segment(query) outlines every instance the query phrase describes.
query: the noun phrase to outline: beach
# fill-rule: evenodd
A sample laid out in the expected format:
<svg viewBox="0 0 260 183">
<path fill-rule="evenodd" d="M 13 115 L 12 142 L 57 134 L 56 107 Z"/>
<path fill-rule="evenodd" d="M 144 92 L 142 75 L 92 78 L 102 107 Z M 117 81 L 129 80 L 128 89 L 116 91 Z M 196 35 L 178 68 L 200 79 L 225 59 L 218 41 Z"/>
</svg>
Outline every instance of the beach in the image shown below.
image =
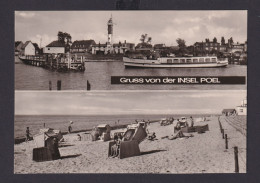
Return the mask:
<svg viewBox="0 0 260 183">
<path fill-rule="evenodd" d="M 43 162 L 36 162 L 32 160 L 32 149 L 36 148 L 33 141 L 25 142 L 14 145 L 14 173 L 19 174 L 58 173 L 149 173 L 178 174 L 201 173 L 235 173 L 234 148 L 236 145 L 239 149 L 239 173 L 246 173 L 246 136 L 244 135 L 225 121 L 225 117 L 209 116 L 206 121 L 195 121 L 194 125 L 203 125 L 208 124 L 210 130 L 200 134 L 196 132 L 192 133 L 194 137 L 186 138 L 178 138 L 174 140 L 170 140 L 166 138 L 161 139 L 161 137 L 173 135 L 175 123 L 167 126 L 160 126 L 159 122 L 151 123 L 147 128 L 149 132 L 155 132 L 157 140 L 151 141 L 146 139 L 139 144 L 141 155 L 122 159 L 108 157 L 108 146 L 109 142 L 97 141 L 78 141 L 76 133 L 64 135 L 65 142 L 61 143 L 59 149 L 61 155 L 61 159 Z M 228 149 L 225 149 L 225 142 L 220 131 L 219 122 L 219 118 L 228 137 Z M 112 131 L 112 135 L 116 131 L 122 131 L 120 129 Z"/>
</svg>

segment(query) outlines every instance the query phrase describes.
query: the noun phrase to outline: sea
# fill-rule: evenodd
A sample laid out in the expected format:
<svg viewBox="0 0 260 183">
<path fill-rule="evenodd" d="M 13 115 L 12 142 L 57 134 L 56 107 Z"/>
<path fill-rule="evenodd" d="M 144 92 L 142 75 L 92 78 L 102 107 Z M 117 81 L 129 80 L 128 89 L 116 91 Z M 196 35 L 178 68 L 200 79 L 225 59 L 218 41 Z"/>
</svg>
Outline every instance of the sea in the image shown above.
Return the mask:
<svg viewBox="0 0 260 183">
<path fill-rule="evenodd" d="M 194 118 L 199 117 L 208 117 L 212 114 L 187 114 L 177 115 L 167 114 L 169 115 L 161 114 L 163 115 L 155 114 L 149 114 L 151 115 L 143 114 L 137 115 L 15 115 L 14 128 L 14 138 L 21 137 L 25 137 L 26 127 L 30 127 L 30 133 L 33 135 L 38 134 L 40 129 L 44 128 L 44 122 L 46 128 L 51 128 L 59 130 L 63 132 L 67 132 L 68 125 L 70 124 L 70 121 L 73 121 L 72 130 L 78 131 L 79 130 L 84 130 L 91 129 L 99 124 L 107 124 L 111 126 L 126 124 L 130 124 L 135 122 L 135 120 L 140 121 L 142 120 L 158 121 L 163 118 L 168 118 L 172 117 L 175 119 L 177 119 L 184 116 L 188 118 L 191 116 Z"/>
<path fill-rule="evenodd" d="M 229 65 L 225 68 L 125 68 L 122 61 L 101 61 L 85 62 L 86 69 L 85 72 L 69 72 L 63 73 L 49 70 L 42 68 L 23 64 L 18 57 L 15 57 L 15 90 L 49 90 L 49 81 L 51 81 L 53 90 L 57 90 L 57 81 L 61 79 L 61 90 L 87 90 L 87 81 L 89 81 L 92 90 L 184 90 L 188 89 L 193 90 L 224 90 L 228 89 L 237 90 L 244 90 L 248 87 L 246 85 L 130 85 L 125 85 L 111 84 L 111 76 L 243 76 L 247 76 L 247 65 Z"/>
</svg>

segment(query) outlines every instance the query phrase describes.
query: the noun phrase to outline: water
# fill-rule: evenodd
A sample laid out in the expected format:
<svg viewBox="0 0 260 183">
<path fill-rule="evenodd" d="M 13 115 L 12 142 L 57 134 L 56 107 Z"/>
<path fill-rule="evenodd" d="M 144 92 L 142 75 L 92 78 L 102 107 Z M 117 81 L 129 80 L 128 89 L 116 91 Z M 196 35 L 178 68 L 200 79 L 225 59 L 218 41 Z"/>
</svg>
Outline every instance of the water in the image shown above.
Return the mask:
<svg viewBox="0 0 260 183">
<path fill-rule="evenodd" d="M 62 90 L 86 90 L 87 86 L 87 79 L 91 85 L 91 90 L 168 90 L 191 89 L 213 89 L 217 90 L 228 89 L 246 89 L 246 85 L 111 85 L 111 76 L 247 76 L 247 66 L 241 65 L 229 65 L 225 68 L 125 68 L 122 61 L 104 62 L 86 62 L 86 72 L 73 72 L 63 73 L 47 70 L 43 68 L 22 64 L 17 57 L 15 62 L 21 64 L 15 64 L 15 90 L 49 90 L 49 81 L 52 81 L 52 89 L 56 91 L 57 85 L 57 80 L 62 80 Z"/>
<path fill-rule="evenodd" d="M 41 128 L 43 128 L 43 124 L 45 123 L 45 126 L 55 129 L 58 129 L 62 131 L 67 131 L 67 126 L 68 128 L 69 121 L 74 121 L 72 126 L 73 130 L 79 130 L 90 129 L 99 124 L 108 124 L 112 126 L 119 120 L 119 124 L 129 124 L 135 122 L 136 118 L 138 121 L 143 120 L 160 120 L 161 118 L 170 117 L 179 118 L 183 116 L 190 117 L 190 113 L 185 115 L 76 115 L 72 116 L 66 115 L 15 115 L 14 130 L 14 137 L 24 137 L 25 133 L 26 127 L 30 127 L 30 132 L 34 135 L 38 133 Z M 199 114 L 201 115 L 191 115 L 194 117 L 192 118 L 199 117 L 209 116 L 208 114 L 206 115 Z"/>
</svg>

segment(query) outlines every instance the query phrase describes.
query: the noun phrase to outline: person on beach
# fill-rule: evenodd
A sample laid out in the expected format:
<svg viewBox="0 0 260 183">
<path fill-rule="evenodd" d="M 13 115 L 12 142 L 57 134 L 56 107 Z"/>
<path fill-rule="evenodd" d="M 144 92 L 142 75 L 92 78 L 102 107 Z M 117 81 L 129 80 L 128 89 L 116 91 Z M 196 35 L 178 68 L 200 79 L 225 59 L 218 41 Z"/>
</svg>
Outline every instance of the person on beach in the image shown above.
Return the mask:
<svg viewBox="0 0 260 183">
<path fill-rule="evenodd" d="M 191 127 L 195 126 L 194 125 L 194 121 L 191 115 L 190 117 L 191 123 Z"/>
<path fill-rule="evenodd" d="M 68 128 L 68 133 L 71 133 L 72 131 L 72 127 L 73 121 L 70 121 Z"/>
<path fill-rule="evenodd" d="M 185 138 L 183 137 L 187 138 L 192 137 L 194 136 L 191 134 L 188 136 L 184 135 L 182 131 L 180 130 L 174 135 L 169 136 L 171 137 L 167 136 L 162 137 L 162 139 L 167 138 L 170 140 L 174 140 L 178 138 Z"/>
<path fill-rule="evenodd" d="M 118 136 L 119 135 L 115 134 L 114 139 L 115 144 L 111 146 L 111 152 L 110 156 L 113 158 L 118 156 L 119 155 L 119 151 L 121 140 Z"/>
<path fill-rule="evenodd" d="M 31 137 L 30 136 L 31 134 L 28 126 L 26 129 L 26 139 L 25 140 L 26 142 L 30 140 Z"/>
</svg>

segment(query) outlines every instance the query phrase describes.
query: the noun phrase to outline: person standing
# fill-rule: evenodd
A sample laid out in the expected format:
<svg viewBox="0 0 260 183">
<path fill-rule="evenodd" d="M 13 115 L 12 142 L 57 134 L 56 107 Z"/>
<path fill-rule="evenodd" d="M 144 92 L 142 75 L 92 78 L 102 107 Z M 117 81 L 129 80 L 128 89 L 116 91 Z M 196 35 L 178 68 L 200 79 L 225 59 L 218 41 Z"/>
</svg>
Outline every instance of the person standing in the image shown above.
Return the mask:
<svg viewBox="0 0 260 183">
<path fill-rule="evenodd" d="M 71 133 L 72 131 L 72 127 L 73 121 L 70 121 L 68 128 L 68 133 Z"/>
<path fill-rule="evenodd" d="M 29 127 L 27 127 L 26 132 L 26 139 L 25 140 L 26 142 L 30 140 L 31 136 L 30 138 L 31 133 L 30 132 Z"/>
<path fill-rule="evenodd" d="M 194 125 L 194 121 L 192 117 L 193 116 L 190 117 L 191 123 L 191 127 L 195 126 Z"/>
</svg>

